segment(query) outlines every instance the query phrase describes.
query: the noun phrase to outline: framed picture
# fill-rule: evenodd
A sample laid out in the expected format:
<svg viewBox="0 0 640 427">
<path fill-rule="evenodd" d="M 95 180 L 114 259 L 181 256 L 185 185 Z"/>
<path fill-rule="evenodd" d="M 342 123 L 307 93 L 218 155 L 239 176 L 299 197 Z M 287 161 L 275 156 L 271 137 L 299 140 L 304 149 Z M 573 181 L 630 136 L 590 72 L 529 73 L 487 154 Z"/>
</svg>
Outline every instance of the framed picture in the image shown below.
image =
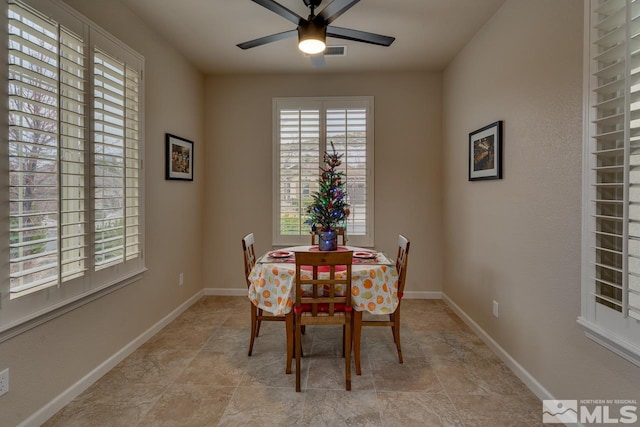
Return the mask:
<svg viewBox="0 0 640 427">
<path fill-rule="evenodd" d="M 182 180 L 193 181 L 193 142 L 183 138 L 167 133 L 165 138 L 166 144 L 166 180 Z"/>
<path fill-rule="evenodd" d="M 473 132 L 469 133 L 469 181 L 479 180 L 502 179 L 502 141 L 503 121 L 497 121 Z"/>
</svg>

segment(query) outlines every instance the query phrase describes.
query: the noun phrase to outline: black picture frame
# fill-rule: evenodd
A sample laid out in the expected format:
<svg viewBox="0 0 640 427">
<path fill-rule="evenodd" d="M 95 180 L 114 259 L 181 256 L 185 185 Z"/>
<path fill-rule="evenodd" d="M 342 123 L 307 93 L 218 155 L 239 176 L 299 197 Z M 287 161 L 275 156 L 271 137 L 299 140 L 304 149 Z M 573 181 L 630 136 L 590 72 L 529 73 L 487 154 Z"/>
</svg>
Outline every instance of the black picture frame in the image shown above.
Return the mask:
<svg viewBox="0 0 640 427">
<path fill-rule="evenodd" d="M 174 180 L 193 181 L 194 151 L 194 145 L 193 141 L 174 135 L 167 133 L 165 135 L 166 154 L 165 171 L 165 178 L 168 180 Z"/>
<path fill-rule="evenodd" d="M 469 181 L 484 180 L 502 179 L 503 153 L 503 121 L 497 121 L 470 133 L 469 134 L 469 148 L 468 177 Z"/>
</svg>

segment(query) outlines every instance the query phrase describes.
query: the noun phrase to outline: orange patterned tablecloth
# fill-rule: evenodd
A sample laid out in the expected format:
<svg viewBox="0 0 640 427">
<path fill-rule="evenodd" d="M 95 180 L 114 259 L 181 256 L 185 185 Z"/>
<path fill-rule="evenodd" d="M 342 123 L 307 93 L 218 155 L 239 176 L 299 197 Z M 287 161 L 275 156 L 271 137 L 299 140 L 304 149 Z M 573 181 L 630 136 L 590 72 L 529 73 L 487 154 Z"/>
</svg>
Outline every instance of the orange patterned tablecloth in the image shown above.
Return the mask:
<svg viewBox="0 0 640 427">
<path fill-rule="evenodd" d="M 356 259 L 352 267 L 352 306 L 359 311 L 367 311 L 374 314 L 388 314 L 394 312 L 398 304 L 397 286 L 398 275 L 394 264 L 380 252 L 376 261 L 358 263 Z M 275 315 L 283 315 L 290 312 L 295 299 L 295 262 L 291 262 L 293 258 L 281 260 L 270 258 L 267 254 L 256 263 L 249 277 L 251 284 L 249 288 L 248 296 L 254 305 Z M 313 250 L 318 247 L 306 246 L 281 249 L 290 252 Z M 348 250 L 359 251 L 366 251 L 366 249 L 354 247 L 344 247 Z"/>
</svg>

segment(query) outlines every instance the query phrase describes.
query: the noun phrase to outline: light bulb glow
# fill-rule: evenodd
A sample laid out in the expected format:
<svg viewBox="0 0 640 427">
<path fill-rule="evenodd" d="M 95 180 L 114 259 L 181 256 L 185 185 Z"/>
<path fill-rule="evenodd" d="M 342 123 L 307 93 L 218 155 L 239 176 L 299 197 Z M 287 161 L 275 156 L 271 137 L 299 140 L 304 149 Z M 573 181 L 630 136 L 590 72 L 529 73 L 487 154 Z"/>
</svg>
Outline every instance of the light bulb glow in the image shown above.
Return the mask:
<svg viewBox="0 0 640 427">
<path fill-rule="evenodd" d="M 327 45 L 321 40 L 313 39 L 300 40 L 298 47 L 299 50 L 307 54 L 311 55 L 320 53 L 324 51 Z"/>
</svg>

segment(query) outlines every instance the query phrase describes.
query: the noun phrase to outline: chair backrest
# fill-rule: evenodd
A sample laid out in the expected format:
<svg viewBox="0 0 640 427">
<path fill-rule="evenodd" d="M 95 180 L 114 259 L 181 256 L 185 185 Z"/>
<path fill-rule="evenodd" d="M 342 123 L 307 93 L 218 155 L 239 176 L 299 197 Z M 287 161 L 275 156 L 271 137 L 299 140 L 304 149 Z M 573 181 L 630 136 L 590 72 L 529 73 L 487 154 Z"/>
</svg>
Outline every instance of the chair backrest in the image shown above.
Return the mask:
<svg viewBox="0 0 640 427">
<path fill-rule="evenodd" d="M 336 230 L 338 235 L 338 244 L 341 245 L 346 245 L 347 240 L 346 229 L 345 227 L 335 227 Z M 316 245 L 317 243 L 317 231 L 311 231 L 311 245 Z"/>
<path fill-rule="evenodd" d="M 396 260 L 396 267 L 398 274 L 398 290 L 400 297 L 404 290 L 409 251 L 410 247 L 410 243 L 408 239 L 403 235 L 399 235 L 398 242 L 398 252 Z"/>
<path fill-rule="evenodd" d="M 255 265 L 256 261 L 254 246 L 254 233 L 250 233 L 243 237 L 242 242 L 243 252 L 244 256 L 244 260 L 245 276 L 248 288 L 250 286 L 249 275 L 251 271 Z"/>
<path fill-rule="evenodd" d="M 326 316 L 332 317 L 337 312 L 351 311 L 352 251 L 336 251 L 334 252 L 296 252 L 296 295 L 294 311 L 299 312 L 310 312 L 314 317 L 322 313 Z"/>
</svg>

